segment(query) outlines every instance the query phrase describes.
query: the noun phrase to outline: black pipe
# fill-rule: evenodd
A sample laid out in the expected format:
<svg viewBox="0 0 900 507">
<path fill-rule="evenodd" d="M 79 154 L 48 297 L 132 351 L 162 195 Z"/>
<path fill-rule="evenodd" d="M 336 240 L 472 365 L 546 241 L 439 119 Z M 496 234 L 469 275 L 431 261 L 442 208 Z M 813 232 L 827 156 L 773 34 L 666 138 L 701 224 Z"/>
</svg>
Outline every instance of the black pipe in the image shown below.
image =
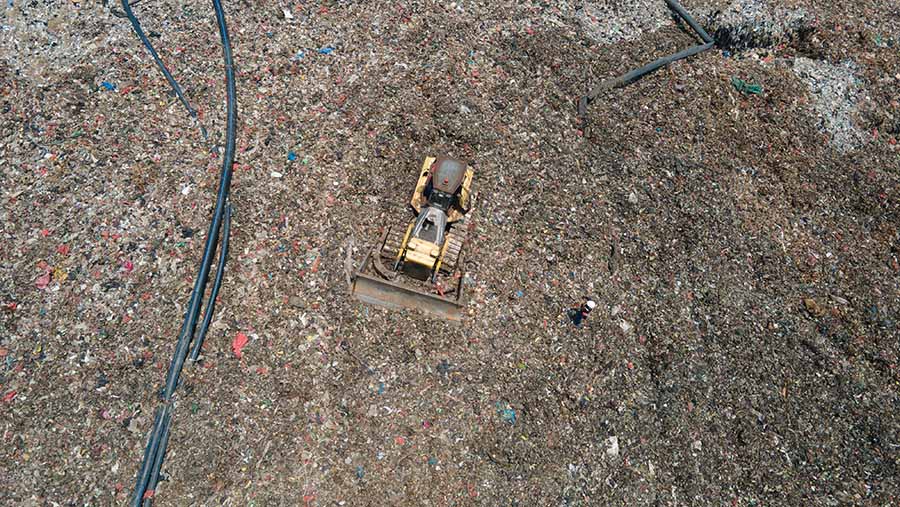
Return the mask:
<svg viewBox="0 0 900 507">
<path fill-rule="evenodd" d="M 714 45 L 713 41 L 702 45 L 695 46 L 672 55 L 661 58 L 649 64 L 629 72 L 621 76 L 603 82 L 592 90 L 589 94 L 583 96 L 579 102 L 579 113 L 583 115 L 586 110 L 586 106 L 592 102 L 598 95 L 605 91 L 627 85 L 636 81 L 645 75 L 650 73 L 677 60 L 683 59 L 710 49 Z"/>
<path fill-rule="evenodd" d="M 597 96 L 605 91 L 627 85 L 636 81 L 645 75 L 655 71 L 675 61 L 689 57 L 710 49 L 715 43 L 713 39 L 676 0 L 666 0 L 667 4 L 692 27 L 705 43 L 679 52 L 675 54 L 661 58 L 649 64 L 629 72 L 616 78 L 607 80 L 603 82 L 588 93 L 580 98 L 577 105 L 578 117 L 585 118 L 587 111 L 587 107 Z"/>
<path fill-rule="evenodd" d="M 218 261 L 216 274 L 209 298 L 208 298 L 203 321 L 201 325 L 199 333 L 193 344 L 190 356 L 191 361 L 197 362 L 201 348 L 211 322 L 219 289 L 222 282 L 228 250 L 231 220 L 231 206 L 229 203 L 225 210 L 222 238 L 222 246 Z"/>
<path fill-rule="evenodd" d="M 704 51 L 712 47 L 714 43 L 708 43 L 701 45 L 692 47 L 672 55 L 660 58 L 653 62 L 637 69 L 631 71 L 619 77 L 605 81 L 599 85 L 591 92 L 590 97 L 592 99 L 603 90 L 621 87 L 631 83 L 648 74 L 675 61 L 686 58 Z"/>
<path fill-rule="evenodd" d="M 170 434 L 171 412 L 169 409 L 172 405 L 166 405 L 167 409 L 161 431 L 161 436 L 156 454 L 154 460 L 147 486 L 145 491 L 155 491 L 158 482 L 162 464 L 166 452 Z M 142 507 L 151 507 L 153 500 L 152 496 L 143 500 Z"/>
<path fill-rule="evenodd" d="M 222 41 L 226 75 L 227 107 L 226 145 L 215 208 L 212 221 L 209 228 L 200 268 L 191 297 L 185 325 L 166 379 L 164 399 L 169 401 L 174 393 L 188 351 L 188 347 L 194 334 L 200 309 L 201 299 L 205 289 L 213 257 L 218 241 L 220 224 L 229 192 L 232 175 L 235 151 L 236 119 L 236 98 L 232 51 L 220 0 L 213 0 Z"/>
<path fill-rule="evenodd" d="M 140 507 L 152 475 L 157 479 L 164 458 L 171 418 L 172 400 L 196 326 L 201 307 L 201 301 L 207 281 L 212 261 L 219 238 L 219 230 L 230 192 L 235 152 L 237 110 L 236 105 L 235 78 L 233 66 L 233 57 L 223 9 L 220 0 L 212 0 L 223 46 L 226 73 L 227 109 L 226 143 L 215 206 L 206 241 L 200 267 L 181 329 L 173 358 L 168 371 L 165 385 L 162 394 L 164 404 L 159 410 L 167 414 L 165 426 L 159 422 L 162 418 L 159 414 L 143 457 L 132 503 L 132 507 Z"/>
<path fill-rule="evenodd" d="M 197 120 L 198 116 L 196 111 L 192 107 L 184 95 L 179 85 L 162 61 L 155 49 L 144 32 L 132 10 L 128 0 L 122 0 L 121 2 L 126 15 L 131 23 L 134 30 L 141 41 L 153 58 L 158 67 L 191 117 Z M 204 138 L 209 138 L 205 129 L 201 124 L 200 128 Z"/>
<path fill-rule="evenodd" d="M 706 43 L 713 42 L 713 38 L 696 22 L 693 18 L 680 4 L 677 0 L 665 0 L 671 9 L 675 10 L 702 39 Z"/>
<path fill-rule="evenodd" d="M 164 411 L 164 407 L 159 407 L 156 411 L 154 419 L 153 428 L 146 447 L 143 460 L 138 474 L 135 489 L 135 494 L 132 500 L 131 507 L 141 507 L 144 493 L 151 474 L 150 460 L 146 458 L 151 455 L 155 455 L 161 434 L 161 430 Z"/>
</svg>

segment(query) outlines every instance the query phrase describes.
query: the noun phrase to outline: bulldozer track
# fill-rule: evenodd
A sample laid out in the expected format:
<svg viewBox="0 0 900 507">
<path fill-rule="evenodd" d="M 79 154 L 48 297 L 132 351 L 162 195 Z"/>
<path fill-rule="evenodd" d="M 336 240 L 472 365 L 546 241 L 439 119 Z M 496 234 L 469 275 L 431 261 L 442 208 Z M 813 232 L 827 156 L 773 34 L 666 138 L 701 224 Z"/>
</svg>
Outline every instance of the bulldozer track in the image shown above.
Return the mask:
<svg viewBox="0 0 900 507">
<path fill-rule="evenodd" d="M 404 238 L 405 229 L 397 226 L 390 228 L 384 243 L 381 249 L 381 257 L 392 260 L 392 261 L 396 259 L 401 247 L 402 242 Z"/>
<path fill-rule="evenodd" d="M 464 245 L 466 237 L 466 232 L 464 228 L 455 228 L 452 232 L 448 234 L 446 241 L 449 243 L 444 254 L 440 270 L 446 274 L 452 273 L 456 269 L 460 254 Z"/>
</svg>

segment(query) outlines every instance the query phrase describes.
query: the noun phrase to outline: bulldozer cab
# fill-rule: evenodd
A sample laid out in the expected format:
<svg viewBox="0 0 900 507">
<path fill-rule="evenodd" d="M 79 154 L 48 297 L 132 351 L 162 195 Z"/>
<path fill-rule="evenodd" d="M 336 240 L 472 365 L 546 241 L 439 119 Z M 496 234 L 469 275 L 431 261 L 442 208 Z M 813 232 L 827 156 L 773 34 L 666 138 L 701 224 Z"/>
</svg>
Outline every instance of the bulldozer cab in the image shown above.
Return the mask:
<svg viewBox="0 0 900 507">
<path fill-rule="evenodd" d="M 431 205 L 445 210 L 448 216 L 447 223 L 453 223 L 459 221 L 470 209 L 471 184 L 474 174 L 474 170 L 464 162 L 455 159 L 427 157 L 424 162 L 420 171 L 419 179 L 412 197 L 410 203 L 417 214 L 421 213 L 423 207 Z"/>
</svg>

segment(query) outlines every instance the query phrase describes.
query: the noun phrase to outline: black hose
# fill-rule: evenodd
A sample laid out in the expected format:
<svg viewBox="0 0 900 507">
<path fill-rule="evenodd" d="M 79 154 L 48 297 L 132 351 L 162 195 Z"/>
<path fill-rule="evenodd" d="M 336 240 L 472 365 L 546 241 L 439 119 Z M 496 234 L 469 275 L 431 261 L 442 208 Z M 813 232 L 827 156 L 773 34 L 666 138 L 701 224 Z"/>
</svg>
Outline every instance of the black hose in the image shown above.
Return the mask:
<svg viewBox="0 0 900 507">
<path fill-rule="evenodd" d="M 201 303 L 219 236 L 219 227 L 229 192 L 232 175 L 235 151 L 236 115 L 235 83 L 232 52 L 220 0 L 213 0 L 223 46 L 225 62 L 227 98 L 227 109 L 226 144 L 214 214 L 209 229 L 200 268 L 191 297 L 183 332 L 176 347 L 176 351 L 167 376 L 164 394 L 165 401 L 170 400 L 177 386 L 178 379 L 188 352 L 188 347 L 195 331 Z"/>
<path fill-rule="evenodd" d="M 170 434 L 171 412 L 172 404 L 168 404 L 164 406 L 165 412 L 163 423 L 160 430 L 161 434 L 159 441 L 158 448 L 153 463 L 145 491 L 155 491 L 159 478 L 162 463 L 164 459 Z M 153 497 L 143 499 L 143 507 L 149 507 L 153 501 Z"/>
<path fill-rule="evenodd" d="M 148 487 L 154 488 L 162 465 L 169 434 L 173 404 L 173 397 L 193 337 L 201 307 L 201 300 L 204 293 L 211 265 L 219 239 L 219 231 L 228 200 L 234 164 L 237 115 L 235 81 L 232 52 L 223 9 L 220 0 L 212 0 L 222 43 L 225 62 L 227 110 L 226 143 L 215 206 L 208 232 L 200 267 L 194 286 L 176 346 L 176 350 L 170 365 L 162 395 L 163 402 L 143 457 L 132 502 L 132 507 L 140 507 Z M 230 206 L 229 215 L 225 220 L 230 223 Z M 220 262 L 220 272 L 225 262 Z"/>
<path fill-rule="evenodd" d="M 577 105 L 578 114 L 582 119 L 586 119 L 587 107 L 597 96 L 606 91 L 627 85 L 654 71 L 675 61 L 689 57 L 710 49 L 715 43 L 713 39 L 676 0 L 666 0 L 667 4 L 692 27 L 705 43 L 662 58 L 618 77 L 604 81 L 588 93 L 580 98 Z"/>
<path fill-rule="evenodd" d="M 137 476 L 137 481 L 135 487 L 135 496 L 132 500 L 131 507 L 141 507 L 142 499 L 151 472 L 149 460 L 143 460 Z M 155 452 L 160 434 L 160 429 L 163 412 L 163 407 L 159 407 L 156 412 L 154 419 L 153 428 L 145 449 L 144 456 L 150 455 L 151 451 Z M 140 491 L 139 495 L 136 493 Z"/>
<path fill-rule="evenodd" d="M 704 43 L 708 43 L 713 42 L 713 38 L 697 23 L 694 19 L 680 4 L 677 0 L 666 0 L 666 1 L 670 8 L 676 11 L 699 36 L 700 36 Z"/>
<path fill-rule="evenodd" d="M 198 121 L 198 115 L 184 95 L 180 86 L 171 74 L 161 59 L 140 25 L 132 10 L 128 0 L 121 0 L 122 6 L 135 32 L 141 41 L 153 58 L 158 67 L 169 83 L 176 95 L 192 118 Z M 201 132 L 205 139 L 208 138 L 207 130 L 200 124 Z"/>
<path fill-rule="evenodd" d="M 650 73 L 675 61 L 680 60 L 707 50 L 711 48 L 714 44 L 712 41 L 701 45 L 695 46 L 672 55 L 660 58 L 653 62 L 616 78 L 604 81 L 587 95 L 588 102 L 592 101 L 595 97 L 604 91 L 615 88 L 621 87 L 629 84 Z"/>
<path fill-rule="evenodd" d="M 214 312 L 215 304 L 219 289 L 223 278 L 225 262 L 227 257 L 229 241 L 231 220 L 231 205 L 229 204 L 225 210 L 222 238 L 222 245 L 213 286 L 210 293 L 205 310 L 204 318 L 199 331 L 198 335 L 194 341 L 190 356 L 191 361 L 197 361 Z"/>
</svg>

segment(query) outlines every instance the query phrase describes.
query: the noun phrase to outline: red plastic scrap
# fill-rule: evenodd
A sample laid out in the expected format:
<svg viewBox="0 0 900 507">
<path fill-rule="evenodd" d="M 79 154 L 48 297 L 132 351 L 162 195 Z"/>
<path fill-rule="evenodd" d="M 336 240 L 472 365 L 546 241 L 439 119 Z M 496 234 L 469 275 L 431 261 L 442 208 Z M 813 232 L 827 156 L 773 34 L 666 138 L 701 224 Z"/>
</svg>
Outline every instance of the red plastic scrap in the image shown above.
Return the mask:
<svg viewBox="0 0 900 507">
<path fill-rule="evenodd" d="M 242 332 L 238 332 L 234 339 L 232 343 L 232 349 L 235 355 L 238 359 L 242 359 L 242 350 L 249 340 L 246 334 Z"/>
<path fill-rule="evenodd" d="M 36 280 L 35 285 L 40 289 L 45 289 L 49 284 L 51 280 L 51 271 L 48 270 Z"/>
</svg>

